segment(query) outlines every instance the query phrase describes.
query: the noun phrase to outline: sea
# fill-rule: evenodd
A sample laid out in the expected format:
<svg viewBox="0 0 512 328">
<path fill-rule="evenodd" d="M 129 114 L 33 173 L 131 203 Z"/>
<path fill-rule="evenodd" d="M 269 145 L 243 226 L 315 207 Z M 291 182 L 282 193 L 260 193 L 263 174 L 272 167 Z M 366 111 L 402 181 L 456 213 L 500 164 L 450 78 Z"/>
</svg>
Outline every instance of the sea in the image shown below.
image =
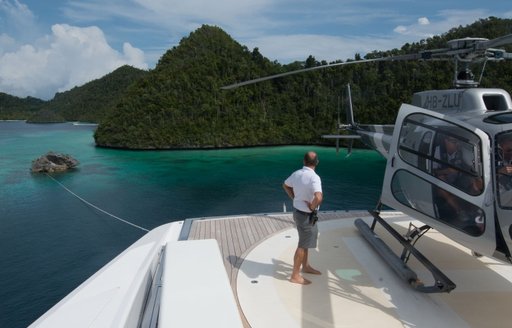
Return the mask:
<svg viewBox="0 0 512 328">
<path fill-rule="evenodd" d="M 292 210 L 292 205 L 282 188 L 282 183 L 293 171 L 302 167 L 303 154 L 309 150 L 317 151 L 320 162 L 316 170 L 322 180 L 324 199 L 321 210 L 360 210 L 373 209 L 379 198 L 386 160 L 373 150 L 355 150 L 348 158 L 346 148 L 336 152 L 333 147 L 295 146 L 261 147 L 214 150 L 134 151 L 101 148 L 95 146 L 93 137 L 95 126 L 68 123 L 54 124 L 31 124 L 21 121 L 0 121 L 0 327 L 13 328 L 26 327 L 108 262 L 145 234 L 143 230 L 121 221 L 82 202 L 77 196 L 108 213 L 145 229 L 151 229 L 171 221 L 210 216 L 271 213 Z M 71 155 L 80 162 L 76 170 L 51 175 L 58 183 L 44 174 L 34 174 L 30 172 L 32 161 L 50 151 Z"/>
</svg>

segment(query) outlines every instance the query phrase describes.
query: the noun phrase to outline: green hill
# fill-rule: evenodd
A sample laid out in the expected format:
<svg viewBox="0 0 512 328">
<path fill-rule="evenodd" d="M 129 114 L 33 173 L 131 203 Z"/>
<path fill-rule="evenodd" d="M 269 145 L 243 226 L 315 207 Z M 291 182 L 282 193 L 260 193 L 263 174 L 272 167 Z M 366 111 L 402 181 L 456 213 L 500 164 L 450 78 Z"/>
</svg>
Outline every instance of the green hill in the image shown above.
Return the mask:
<svg viewBox="0 0 512 328">
<path fill-rule="evenodd" d="M 9 95 L 4 93 L 0 93 L 0 119 L 23 119 L 33 123 L 43 123 L 73 121 L 99 122 L 106 115 L 107 111 L 114 107 L 129 86 L 135 81 L 145 76 L 148 72 L 126 65 L 125 65 L 98 79 L 89 82 L 79 87 L 75 87 L 68 91 L 56 94 L 54 98 L 48 101 L 44 101 L 33 97 L 21 98 Z"/>
<path fill-rule="evenodd" d="M 10 95 L 0 92 L 0 120 L 17 119 L 25 119 L 32 115 L 39 110 L 44 105 L 45 101 L 35 98 L 31 97 L 21 98 Z"/>
<path fill-rule="evenodd" d="M 123 95 L 129 85 L 146 75 L 147 71 L 142 70 L 126 65 L 125 65 L 102 77 L 65 92 L 57 93 L 53 99 L 45 103 L 38 112 L 29 118 L 30 122 L 66 121 L 74 121 L 97 122 L 103 119 L 109 109 L 113 107 Z"/>
<path fill-rule="evenodd" d="M 302 94 L 307 91 L 315 99 L 315 82 L 291 84 L 287 81 L 261 84 L 232 91 L 222 91 L 221 87 L 228 84 L 283 71 L 284 67 L 263 57 L 256 48 L 252 52 L 239 44 L 218 27 L 203 26 L 180 41 L 179 45 L 164 54 L 154 70 L 131 87 L 128 93 L 98 128 L 95 135 L 96 143 L 100 146 L 145 149 L 230 147 L 311 142 L 319 136 L 319 132 L 332 124 L 330 113 L 302 101 Z M 298 63 L 293 68 L 302 66 Z"/>
<path fill-rule="evenodd" d="M 273 80 L 228 91 L 222 91 L 220 86 L 286 71 L 327 64 L 310 56 L 304 61 L 283 66 L 262 56 L 257 48 L 251 51 L 236 42 L 220 28 L 205 25 L 181 40 L 180 44 L 165 53 L 154 70 L 130 87 L 126 95 L 102 122 L 95 133 L 96 144 L 100 146 L 139 149 L 162 149 L 228 147 L 287 144 L 314 144 L 328 142 L 319 138 L 323 134 L 335 132 L 338 102 L 345 84 L 351 83 L 356 111 L 356 120 L 362 123 L 393 123 L 401 102 L 410 102 L 412 93 L 428 89 L 450 88 L 454 70 L 450 62 L 381 62 L 324 69 Z M 457 27 L 440 36 L 405 45 L 400 49 L 370 53 L 365 58 L 411 53 L 424 49 L 445 47 L 448 40 L 471 36 L 494 38 L 512 32 L 512 20 L 490 17 L 465 27 Z M 489 63 L 482 83 L 482 87 L 498 87 L 511 90 L 512 63 Z"/>
</svg>

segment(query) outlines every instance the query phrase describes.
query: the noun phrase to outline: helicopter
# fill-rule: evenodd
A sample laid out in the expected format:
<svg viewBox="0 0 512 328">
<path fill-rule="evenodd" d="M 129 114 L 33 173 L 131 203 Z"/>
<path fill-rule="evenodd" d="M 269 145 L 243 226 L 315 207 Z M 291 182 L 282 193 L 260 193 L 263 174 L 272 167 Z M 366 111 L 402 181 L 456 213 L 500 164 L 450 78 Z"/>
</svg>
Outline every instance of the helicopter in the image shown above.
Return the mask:
<svg viewBox="0 0 512 328">
<path fill-rule="evenodd" d="M 444 90 L 430 90 L 413 93 L 411 104 L 403 103 L 398 112 L 395 123 L 391 125 L 359 124 L 354 120 L 350 88 L 347 84 L 346 124 L 337 123 L 338 132 L 344 130 L 348 134 L 324 135 L 326 139 L 335 139 L 337 151 L 340 139 L 349 139 L 348 154 L 352 151 L 352 139 L 359 139 L 367 146 L 376 150 L 387 159 L 380 199 L 375 209 L 369 211 L 374 219 L 370 226 L 360 218 L 354 222 L 360 232 L 401 278 L 418 291 L 428 293 L 449 292 L 457 286 L 416 248 L 415 244 L 430 229 L 434 229 L 471 250 L 474 256 L 485 255 L 512 264 L 512 102 L 510 94 L 506 90 L 495 88 L 481 88 L 480 84 L 487 62 L 501 62 L 512 59 L 512 54 L 497 48 L 512 43 L 512 34 L 492 39 L 470 37 L 448 41 L 446 48 L 421 51 L 417 53 L 335 63 L 282 73 L 233 84 L 222 88 L 229 89 L 295 74 L 336 66 L 392 61 L 452 61 L 454 67 L 453 88 Z M 423 223 L 420 228 L 410 223 L 406 234 L 402 235 L 379 215 L 383 206 L 398 210 Z M 427 268 L 433 276 L 433 284 L 426 286 L 406 264 L 411 255 Z M 399 256 L 374 232 L 378 222 L 404 247 Z M 480 77 L 476 79 L 471 69 L 477 64 L 481 67 Z"/>
</svg>

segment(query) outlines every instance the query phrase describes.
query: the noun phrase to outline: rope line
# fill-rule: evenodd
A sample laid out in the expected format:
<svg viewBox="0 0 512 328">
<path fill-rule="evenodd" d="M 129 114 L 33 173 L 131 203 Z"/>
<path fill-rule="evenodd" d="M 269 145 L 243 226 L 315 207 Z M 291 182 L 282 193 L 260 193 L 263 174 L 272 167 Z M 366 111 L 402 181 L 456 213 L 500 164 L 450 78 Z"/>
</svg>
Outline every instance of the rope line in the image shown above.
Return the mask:
<svg viewBox="0 0 512 328">
<path fill-rule="evenodd" d="M 80 200 L 86 204 L 101 212 L 110 216 L 122 222 L 127 224 L 144 231 L 148 232 L 149 230 L 147 229 L 130 222 L 105 211 L 91 203 L 87 201 L 78 195 L 73 192 L 60 182 L 51 176 L 47 173 L 45 173 L 46 175 L 58 184 L 67 191 Z"/>
</svg>

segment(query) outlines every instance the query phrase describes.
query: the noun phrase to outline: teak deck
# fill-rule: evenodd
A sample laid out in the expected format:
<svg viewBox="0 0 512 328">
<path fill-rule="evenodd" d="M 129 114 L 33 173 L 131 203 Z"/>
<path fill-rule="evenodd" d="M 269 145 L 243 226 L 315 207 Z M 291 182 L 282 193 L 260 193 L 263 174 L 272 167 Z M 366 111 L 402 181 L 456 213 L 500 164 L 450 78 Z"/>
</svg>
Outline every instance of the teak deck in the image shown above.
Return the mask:
<svg viewBox="0 0 512 328">
<path fill-rule="evenodd" d="M 190 231 L 188 235 L 188 240 L 207 239 L 217 239 L 231 285 L 235 293 L 237 274 L 245 255 L 249 252 L 262 241 L 276 233 L 289 228 L 294 227 L 294 224 L 291 211 L 280 214 L 269 214 L 238 216 L 201 219 L 194 219 L 191 225 Z M 319 220 L 328 220 L 354 216 L 354 212 L 341 211 L 337 212 L 319 212 Z M 361 212 L 362 215 L 368 216 L 368 212 Z"/>
<path fill-rule="evenodd" d="M 235 216 L 212 218 L 204 218 L 191 219 L 190 230 L 186 239 L 190 240 L 207 239 L 216 239 L 219 246 L 234 295 L 237 297 L 237 275 L 246 255 L 261 242 L 275 234 L 283 230 L 294 227 L 294 222 L 291 212 L 284 212 L 281 214 L 268 214 Z M 319 212 L 319 220 L 331 220 L 352 217 L 359 214 L 364 216 L 368 216 L 368 212 L 341 211 L 331 212 Z M 251 328 L 242 311 L 240 311 L 244 327 Z"/>
</svg>

